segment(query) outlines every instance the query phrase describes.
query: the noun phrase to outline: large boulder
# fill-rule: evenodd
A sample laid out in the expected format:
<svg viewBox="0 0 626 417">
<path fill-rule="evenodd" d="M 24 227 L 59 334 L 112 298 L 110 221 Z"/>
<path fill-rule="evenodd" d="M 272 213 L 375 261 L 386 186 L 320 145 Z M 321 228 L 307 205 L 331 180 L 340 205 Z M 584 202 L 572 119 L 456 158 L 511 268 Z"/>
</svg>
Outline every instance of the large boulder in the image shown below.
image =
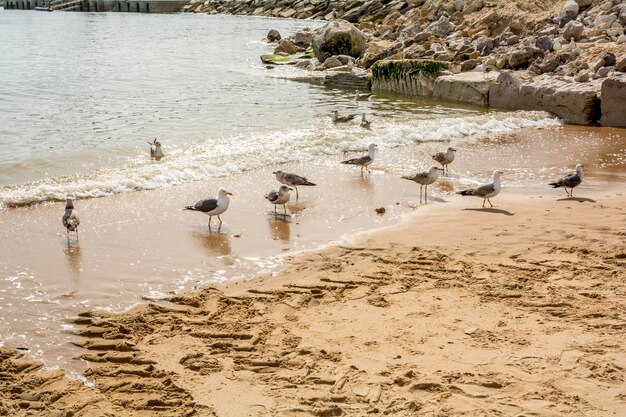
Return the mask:
<svg viewBox="0 0 626 417">
<path fill-rule="evenodd" d="M 290 40 L 286 39 L 281 39 L 279 42 L 278 46 L 274 49 L 274 54 L 277 54 L 281 52 L 284 53 L 291 55 L 296 54 L 298 50 L 297 49 L 296 47 Z"/>
<path fill-rule="evenodd" d="M 268 32 L 267 37 L 268 41 L 272 42 L 276 42 L 280 40 L 281 39 L 281 35 L 280 34 L 277 30 L 273 29 L 272 29 Z"/>
<path fill-rule="evenodd" d="M 305 29 L 295 32 L 290 38 L 295 45 L 303 47 L 309 47 L 312 43 L 314 32 L 308 28 L 303 28 Z"/>
<path fill-rule="evenodd" d="M 485 106 L 489 105 L 489 90 L 491 85 L 495 82 L 497 75 L 493 73 L 484 74 L 481 72 L 462 72 L 462 73 L 451 75 L 443 75 L 436 78 L 433 90 L 433 97 L 442 99 L 476 104 Z"/>
<path fill-rule="evenodd" d="M 565 4 L 563 10 L 564 13 L 569 16 L 573 18 L 574 18 L 578 15 L 579 9 L 579 5 L 573 0 L 568 0 Z"/>
<path fill-rule="evenodd" d="M 600 124 L 607 126 L 626 127 L 626 76 L 622 75 L 608 77 L 602 82 L 601 91 L 601 115 Z"/>
<path fill-rule="evenodd" d="M 359 57 L 365 49 L 366 43 L 366 35 L 350 23 L 344 20 L 334 20 L 319 29 L 313 38 L 312 45 L 315 56 L 320 62 L 324 62 L 328 57 L 336 55 L 349 55 L 355 57 Z"/>
<path fill-rule="evenodd" d="M 576 42 L 582 38 L 585 27 L 584 24 L 578 21 L 569 21 L 564 27 L 563 35 L 562 35 L 564 39 L 569 40 L 573 37 Z"/>
<path fill-rule="evenodd" d="M 585 83 L 577 83 L 570 79 L 559 78 L 547 75 L 540 76 L 533 79 L 527 78 L 520 74 L 507 71 L 502 71 L 498 78 L 489 91 L 489 106 L 496 107 L 514 109 L 549 111 L 569 123 L 578 124 L 588 124 L 598 119 L 599 104 L 598 95 L 602 80 L 595 80 Z"/>
</svg>

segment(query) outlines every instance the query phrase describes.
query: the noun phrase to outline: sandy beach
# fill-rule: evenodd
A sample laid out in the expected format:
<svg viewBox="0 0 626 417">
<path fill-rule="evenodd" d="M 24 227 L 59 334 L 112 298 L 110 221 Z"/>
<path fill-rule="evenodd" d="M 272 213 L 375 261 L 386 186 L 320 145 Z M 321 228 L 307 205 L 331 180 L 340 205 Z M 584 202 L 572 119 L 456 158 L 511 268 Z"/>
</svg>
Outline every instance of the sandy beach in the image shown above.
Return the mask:
<svg viewBox="0 0 626 417">
<path fill-rule="evenodd" d="M 395 226 L 355 236 L 339 245 L 286 258 L 287 266 L 281 273 L 266 274 L 171 297 L 165 302 L 143 304 L 124 314 L 84 311 L 74 321 L 82 358 L 91 364 L 84 374 L 89 383 L 68 379 L 62 370 L 40 372 L 43 364 L 25 359 L 14 349 L 1 349 L 0 410 L 4 415 L 253 416 L 468 415 L 617 416 L 626 413 L 624 373 L 624 270 L 626 255 L 623 180 L 598 188 L 583 185 L 576 190 L 577 198 L 567 199 L 561 190 L 523 188 L 495 198 L 496 209 L 481 210 L 478 198 L 447 196 L 445 205 L 430 202 Z"/>
</svg>

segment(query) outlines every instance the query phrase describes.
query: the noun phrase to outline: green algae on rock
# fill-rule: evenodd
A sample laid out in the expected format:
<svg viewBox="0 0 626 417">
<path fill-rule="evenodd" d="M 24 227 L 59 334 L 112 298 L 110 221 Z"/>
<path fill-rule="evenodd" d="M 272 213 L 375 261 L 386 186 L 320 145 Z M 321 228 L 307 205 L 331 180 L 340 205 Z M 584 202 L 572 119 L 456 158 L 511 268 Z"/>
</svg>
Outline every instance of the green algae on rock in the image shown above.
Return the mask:
<svg viewBox="0 0 626 417">
<path fill-rule="evenodd" d="M 295 59 L 281 55 L 275 54 L 265 54 L 260 57 L 261 61 L 266 64 L 283 65 L 295 65 L 297 61 Z"/>
<path fill-rule="evenodd" d="M 410 59 L 408 60 L 385 60 L 377 61 L 372 67 L 372 76 L 374 81 L 398 81 L 411 76 L 435 76 L 442 71 L 448 69 L 449 64 L 441 61 L 427 60 L 416 60 Z"/>
</svg>

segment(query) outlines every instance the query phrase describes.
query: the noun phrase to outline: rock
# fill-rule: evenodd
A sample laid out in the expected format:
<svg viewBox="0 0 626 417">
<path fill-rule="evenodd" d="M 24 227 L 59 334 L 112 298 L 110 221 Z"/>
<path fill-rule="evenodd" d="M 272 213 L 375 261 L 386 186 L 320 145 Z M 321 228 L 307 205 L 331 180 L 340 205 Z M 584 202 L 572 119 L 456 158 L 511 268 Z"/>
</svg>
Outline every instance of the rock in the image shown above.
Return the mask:
<svg viewBox="0 0 626 417">
<path fill-rule="evenodd" d="M 481 36 L 472 42 L 473 49 L 477 51 L 482 55 L 486 55 L 490 54 L 493 49 L 493 42 L 491 38 L 485 36 Z"/>
<path fill-rule="evenodd" d="M 380 208 L 376 208 L 375 211 L 378 214 L 385 214 L 386 210 L 384 207 L 378 207 Z"/>
<path fill-rule="evenodd" d="M 305 59 L 297 62 L 295 65 L 298 68 L 307 68 L 313 63 L 309 60 Z"/>
<path fill-rule="evenodd" d="M 604 78 L 608 76 L 612 73 L 614 68 L 612 67 L 602 67 L 591 77 L 596 78 Z"/>
<path fill-rule="evenodd" d="M 440 75 L 435 81 L 433 92 L 433 97 L 448 100 L 470 103 L 487 106 L 489 103 L 489 90 L 491 85 L 495 82 L 497 75 L 493 73 L 484 74 L 481 72 L 464 72 L 459 74 L 449 75 Z"/>
<path fill-rule="evenodd" d="M 436 22 L 434 22 L 426 28 L 430 31 L 436 36 L 443 37 L 447 35 L 455 29 L 455 25 L 449 21 L 449 17 L 443 16 Z"/>
<path fill-rule="evenodd" d="M 268 41 L 272 42 L 276 42 L 280 40 L 281 39 L 281 35 L 280 34 L 277 30 L 273 29 L 272 29 L 268 32 L 267 37 Z"/>
<path fill-rule="evenodd" d="M 523 68 L 528 66 L 534 59 L 541 55 L 541 50 L 535 48 L 529 47 L 519 49 L 512 51 L 507 54 L 508 64 L 513 69 Z"/>
<path fill-rule="evenodd" d="M 341 65 L 352 65 L 355 63 L 355 59 L 353 57 L 346 55 L 339 55 L 335 57 L 343 64 Z"/>
<path fill-rule="evenodd" d="M 617 39 L 617 43 L 620 44 L 626 43 L 626 35 L 622 35 Z"/>
<path fill-rule="evenodd" d="M 419 22 L 415 22 L 407 26 L 401 25 L 397 28 L 396 34 L 398 38 L 408 39 L 413 38 L 421 32 L 421 26 Z"/>
<path fill-rule="evenodd" d="M 295 45 L 303 47 L 309 47 L 313 41 L 314 32 L 307 28 L 296 32 L 291 36 L 291 40 Z"/>
<path fill-rule="evenodd" d="M 461 63 L 461 71 L 463 72 L 470 71 L 477 67 L 478 63 L 476 60 L 470 59 Z"/>
<path fill-rule="evenodd" d="M 359 30 L 349 22 L 342 20 L 334 20 L 319 29 L 313 39 L 312 43 L 314 54 L 320 62 L 324 62 L 330 56 L 343 54 L 358 57 L 365 51 L 366 37 L 364 33 Z"/>
<path fill-rule="evenodd" d="M 605 126 L 626 127 L 626 77 L 623 75 L 616 75 L 603 80 L 601 87 L 601 116 L 600 123 Z"/>
<path fill-rule="evenodd" d="M 537 65 L 542 74 L 545 73 L 550 73 L 554 71 L 558 67 L 560 63 L 560 57 L 555 54 L 551 54 L 544 57 L 543 61 Z"/>
<path fill-rule="evenodd" d="M 569 41 L 572 37 L 576 41 L 582 38 L 585 27 L 584 24 L 578 21 L 569 21 L 564 27 L 563 38 Z"/>
<path fill-rule="evenodd" d="M 625 56 L 617 63 L 615 69 L 617 70 L 615 71 L 626 72 L 626 56 Z"/>
<path fill-rule="evenodd" d="M 586 8 L 592 4 L 593 2 L 593 0 L 573 0 L 576 2 L 580 9 Z"/>
<path fill-rule="evenodd" d="M 276 54 L 267 54 L 260 57 L 262 62 L 266 64 L 283 65 L 296 65 L 296 60 L 292 58 Z"/>
<path fill-rule="evenodd" d="M 594 21 L 593 26 L 597 29 L 602 30 L 606 30 L 610 28 L 613 23 L 617 20 L 617 16 L 613 15 L 614 14 L 611 14 L 607 15 L 598 15 Z"/>
<path fill-rule="evenodd" d="M 567 15 L 573 18 L 574 18 L 578 15 L 579 11 L 579 5 L 573 0 L 568 0 L 565 4 L 563 8 L 563 12 Z"/>
<path fill-rule="evenodd" d="M 620 10 L 619 17 L 619 22 L 622 26 L 626 25 L 626 5 L 623 5 Z"/>
<path fill-rule="evenodd" d="M 600 81 L 593 81 L 585 83 L 577 83 L 548 75 L 542 75 L 531 79 L 523 74 L 510 71 L 502 71 L 489 91 L 489 106 L 511 109 L 538 110 L 548 111 L 570 123 L 579 124 L 588 124 L 597 119 L 598 98 L 597 96 L 600 89 Z"/>
<path fill-rule="evenodd" d="M 298 51 L 296 47 L 290 40 L 286 39 L 281 39 L 279 42 L 278 46 L 274 49 L 274 54 L 285 53 L 291 55 L 296 54 Z"/>
<path fill-rule="evenodd" d="M 509 29 L 512 33 L 516 35 L 520 35 L 524 29 L 524 25 L 521 21 L 516 19 L 516 20 L 511 21 L 509 25 Z"/>
<path fill-rule="evenodd" d="M 325 69 L 329 69 L 339 67 L 345 65 L 335 56 L 331 56 L 324 61 L 323 65 Z"/>
<path fill-rule="evenodd" d="M 618 37 L 624 34 L 624 28 L 620 26 L 621 27 L 615 27 L 615 23 L 612 27 L 607 30 L 607 36 L 614 37 Z"/>
<path fill-rule="evenodd" d="M 574 79 L 577 82 L 586 82 L 590 80 L 590 75 L 589 71 L 585 70 L 581 71 L 574 77 Z"/>
<path fill-rule="evenodd" d="M 597 72 L 600 68 L 604 67 L 606 63 L 604 59 L 603 58 L 599 58 L 591 67 L 591 69 L 593 72 Z"/>
<path fill-rule="evenodd" d="M 613 53 L 607 52 L 602 57 L 603 60 L 605 61 L 604 66 L 608 67 L 609 66 L 615 66 L 616 64 L 616 57 Z"/>
<path fill-rule="evenodd" d="M 468 14 L 476 12 L 481 10 L 484 6 L 484 4 L 482 0 L 475 0 L 469 4 L 463 11 L 464 14 Z"/>
<path fill-rule="evenodd" d="M 537 39 L 535 46 L 542 50 L 549 51 L 553 50 L 553 41 L 547 36 L 542 36 Z"/>
<path fill-rule="evenodd" d="M 519 43 L 520 39 L 519 36 L 515 35 L 511 35 L 507 40 L 507 45 L 514 45 L 518 43 Z"/>
</svg>

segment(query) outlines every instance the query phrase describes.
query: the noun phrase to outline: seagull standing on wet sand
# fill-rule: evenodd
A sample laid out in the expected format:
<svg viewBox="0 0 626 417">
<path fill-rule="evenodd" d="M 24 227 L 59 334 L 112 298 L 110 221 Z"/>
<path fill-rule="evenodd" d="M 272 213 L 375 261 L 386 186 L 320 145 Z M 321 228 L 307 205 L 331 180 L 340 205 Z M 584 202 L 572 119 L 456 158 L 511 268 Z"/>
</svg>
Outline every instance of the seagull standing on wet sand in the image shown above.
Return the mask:
<svg viewBox="0 0 626 417">
<path fill-rule="evenodd" d="M 341 117 L 338 113 L 338 110 L 334 109 L 336 110 L 333 110 L 332 115 L 331 115 L 333 123 L 344 123 L 349 122 L 355 118 L 355 114 L 350 114 L 345 116 L 341 115 Z"/>
<path fill-rule="evenodd" d="M 158 160 L 160 160 L 164 155 L 161 146 L 160 142 L 158 142 L 156 138 L 155 138 L 153 142 L 147 142 L 150 146 L 150 152 L 151 158 Z"/>
<path fill-rule="evenodd" d="M 355 158 L 340 162 L 343 164 L 347 164 L 356 165 L 361 167 L 361 177 L 363 174 L 363 168 L 365 168 L 369 174 L 371 173 L 368 167 L 374 160 L 375 154 L 377 150 L 377 145 L 372 143 L 368 148 L 368 155 L 359 158 Z"/>
<path fill-rule="evenodd" d="M 447 166 L 454 161 L 456 149 L 452 148 L 453 147 L 448 147 L 446 152 L 439 152 L 433 155 L 431 158 L 442 165 L 444 174 L 448 173 L 447 172 Z"/>
<path fill-rule="evenodd" d="M 372 95 L 372 93 L 368 93 L 362 94 L 361 95 L 360 90 L 356 90 L 355 99 L 355 101 L 364 101 L 369 100 L 369 99 Z"/>
<path fill-rule="evenodd" d="M 295 188 L 297 196 L 296 199 L 298 199 L 299 195 L 297 186 L 316 186 L 316 184 L 311 182 L 305 177 L 295 174 L 291 173 L 287 173 L 280 170 L 273 172 L 279 182 Z"/>
<path fill-rule="evenodd" d="M 584 168 L 583 164 L 576 164 L 575 172 L 563 177 L 552 183 L 548 183 L 554 188 L 563 187 L 565 190 L 568 197 L 573 197 L 573 189 L 581 183 L 584 177 L 583 168 Z M 570 188 L 572 191 L 568 192 L 567 188 Z"/>
<path fill-rule="evenodd" d="M 427 198 L 427 189 L 428 185 L 432 184 L 438 179 L 439 175 L 439 171 L 443 171 L 443 169 L 435 166 L 431 166 L 429 170 L 424 172 L 419 172 L 411 176 L 402 176 L 401 178 L 413 181 L 420 185 L 420 202 L 422 198 L 422 192 L 424 188 L 424 202 Z"/>
<path fill-rule="evenodd" d="M 286 217 L 286 203 L 290 201 L 290 196 L 289 191 L 293 189 L 283 184 L 278 191 L 273 190 L 264 197 L 271 203 L 274 204 L 275 214 L 276 216 L 276 205 L 283 205 L 284 213 Z"/>
<path fill-rule="evenodd" d="M 483 203 L 482 207 L 485 208 L 485 201 L 489 202 L 490 208 L 494 207 L 490 200 L 492 198 L 498 195 L 500 191 L 501 187 L 501 182 L 500 177 L 503 173 L 502 171 L 496 170 L 493 172 L 492 183 L 482 184 L 477 187 L 457 192 L 459 194 L 464 196 L 469 195 L 478 197 L 483 198 Z"/>
<path fill-rule="evenodd" d="M 230 201 L 229 196 L 233 195 L 223 188 L 220 188 L 217 199 L 206 199 L 197 201 L 193 206 L 186 206 L 185 210 L 197 211 L 205 214 L 209 216 L 208 226 L 211 231 L 211 221 L 213 216 L 217 216 L 219 221 L 219 228 L 221 228 L 222 222 L 220 215 L 224 213 L 228 208 Z"/>
<path fill-rule="evenodd" d="M 366 114 L 364 113 L 363 112 L 361 121 L 360 126 L 365 129 L 371 129 L 371 121 L 368 121 L 366 118 Z"/>
<path fill-rule="evenodd" d="M 67 198 L 66 202 L 65 211 L 62 220 L 63 225 L 66 229 L 68 241 L 69 245 L 69 233 L 74 231 L 78 240 L 78 228 L 80 221 L 77 212 L 74 208 L 74 200 L 71 198 Z"/>
</svg>

